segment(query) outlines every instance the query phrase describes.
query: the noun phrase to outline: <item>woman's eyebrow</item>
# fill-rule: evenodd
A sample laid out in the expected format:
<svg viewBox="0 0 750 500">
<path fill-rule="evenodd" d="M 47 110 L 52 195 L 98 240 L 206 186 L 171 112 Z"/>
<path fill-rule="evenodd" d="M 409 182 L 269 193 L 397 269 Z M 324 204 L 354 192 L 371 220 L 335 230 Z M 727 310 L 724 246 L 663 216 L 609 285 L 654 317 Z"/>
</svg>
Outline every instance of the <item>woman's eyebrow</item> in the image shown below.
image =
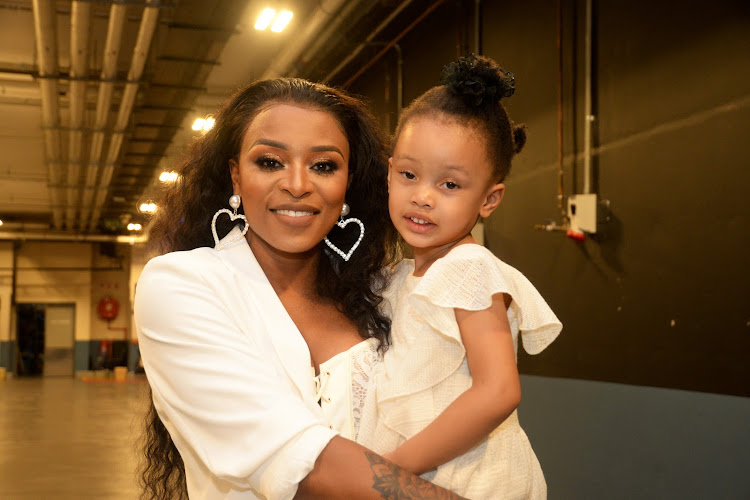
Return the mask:
<svg viewBox="0 0 750 500">
<path fill-rule="evenodd" d="M 268 139 L 257 139 L 249 148 L 255 147 L 257 145 L 264 145 L 284 150 L 288 150 L 290 148 L 284 143 Z"/>
<path fill-rule="evenodd" d="M 337 152 L 343 159 L 344 155 L 342 151 L 337 147 L 333 145 L 321 145 L 319 146 L 315 146 L 311 148 L 312 153 L 313 152 L 323 152 L 332 151 Z"/>
<path fill-rule="evenodd" d="M 251 148 L 260 145 L 264 145 L 284 150 L 290 150 L 289 146 L 285 143 L 273 140 L 267 139 L 258 139 L 250 146 Z M 319 146 L 315 146 L 309 149 L 313 152 L 324 152 L 331 151 L 336 152 L 344 158 L 344 153 L 337 147 L 333 145 L 321 145 Z"/>
</svg>

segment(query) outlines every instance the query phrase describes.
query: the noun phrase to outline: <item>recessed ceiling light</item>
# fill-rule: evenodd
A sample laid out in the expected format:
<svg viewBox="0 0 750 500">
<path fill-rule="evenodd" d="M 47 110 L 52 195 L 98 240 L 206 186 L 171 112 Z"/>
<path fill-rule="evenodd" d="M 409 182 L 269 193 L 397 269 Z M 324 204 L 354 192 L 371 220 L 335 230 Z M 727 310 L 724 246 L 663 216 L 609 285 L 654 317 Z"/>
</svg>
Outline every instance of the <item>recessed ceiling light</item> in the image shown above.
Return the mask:
<svg viewBox="0 0 750 500">
<path fill-rule="evenodd" d="M 258 18 L 254 27 L 258 30 L 265 30 L 269 25 L 273 19 L 277 12 L 273 9 L 267 8 L 262 11 L 262 12 Z"/>
<path fill-rule="evenodd" d="M 276 32 L 281 32 L 288 24 L 293 16 L 292 12 L 287 10 L 283 10 L 276 18 L 273 23 L 271 27 L 271 31 Z"/>
<path fill-rule="evenodd" d="M 149 213 L 151 214 L 156 212 L 157 211 L 157 207 L 155 203 L 151 202 L 145 202 L 140 205 L 139 210 L 144 213 Z"/>
<path fill-rule="evenodd" d="M 191 128 L 196 131 L 202 130 L 203 132 L 210 130 L 214 126 L 215 120 L 213 117 L 208 117 L 206 118 L 197 118 L 194 122 Z"/>
<path fill-rule="evenodd" d="M 179 175 L 175 172 L 171 171 L 165 171 L 160 174 L 159 179 L 160 181 L 165 183 L 174 182 L 178 179 Z"/>
</svg>

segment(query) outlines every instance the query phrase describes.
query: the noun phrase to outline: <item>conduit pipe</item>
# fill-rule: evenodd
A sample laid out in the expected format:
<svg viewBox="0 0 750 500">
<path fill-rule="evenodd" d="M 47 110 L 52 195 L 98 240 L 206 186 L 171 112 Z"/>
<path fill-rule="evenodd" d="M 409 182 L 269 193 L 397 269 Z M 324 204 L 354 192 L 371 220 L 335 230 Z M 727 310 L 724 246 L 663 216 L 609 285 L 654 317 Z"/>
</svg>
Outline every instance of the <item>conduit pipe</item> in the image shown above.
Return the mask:
<svg viewBox="0 0 750 500">
<path fill-rule="evenodd" d="M 261 79 L 274 78 L 285 74 L 306 48 L 310 46 L 318 33 L 323 30 L 326 24 L 330 22 L 341 7 L 345 2 L 345 0 L 321 0 L 310 17 L 310 20 L 305 24 L 303 32 L 288 45 L 263 74 Z"/>
<path fill-rule="evenodd" d="M 60 177 L 57 170 L 61 157 L 61 143 L 59 127 L 59 111 L 57 98 L 58 92 L 58 83 L 55 77 L 58 76 L 58 59 L 56 39 L 56 29 L 55 2 L 51 0 L 33 0 L 33 9 L 34 25 L 40 76 L 46 78 L 40 78 L 42 118 L 42 126 L 44 130 L 45 152 L 49 181 L 48 186 L 54 227 L 60 230 L 62 226 L 62 212 L 59 208 L 62 204 L 64 195 L 60 186 Z"/>
<path fill-rule="evenodd" d="M 362 0 L 352 0 L 345 3 L 340 12 L 328 22 L 324 32 L 322 34 L 315 37 L 310 45 L 299 58 L 303 62 L 311 61 L 324 47 L 332 37 L 334 33 L 341 31 L 340 27 L 344 21 L 349 22 L 360 6 Z M 288 68 L 285 74 L 289 75 L 291 68 Z"/>
<path fill-rule="evenodd" d="M 356 47 L 349 55 L 346 59 L 345 59 L 324 78 L 323 82 L 328 82 L 353 60 L 366 46 L 370 45 L 375 37 L 386 27 L 410 4 L 412 0 L 405 0 L 365 38 L 365 40 Z M 438 0 L 436 3 L 440 3 L 442 0 Z"/>
<path fill-rule="evenodd" d="M 111 7 L 105 45 L 101 75 L 94 121 L 94 125 L 86 174 L 85 186 L 82 194 L 81 209 L 79 224 L 80 230 L 85 230 L 90 216 L 96 188 L 97 176 L 100 166 L 101 155 L 111 104 L 113 90 L 117 69 L 117 62 L 120 48 L 123 29 L 126 19 L 126 5 L 115 3 Z"/>
<path fill-rule="evenodd" d="M 591 164 L 592 154 L 591 150 L 592 134 L 592 123 L 595 119 L 592 113 L 592 40 L 593 23 L 592 0 L 586 0 L 585 13 L 585 79 L 584 112 L 584 179 L 583 194 L 591 194 Z"/>
<path fill-rule="evenodd" d="M 426 9 L 413 21 L 392 40 L 385 44 L 384 48 L 364 64 L 344 83 L 342 87 L 346 88 L 350 85 L 373 65 L 392 47 L 396 46 L 398 42 L 416 26 L 420 23 L 433 11 L 442 3 L 442 0 L 438 0 Z"/>
<path fill-rule="evenodd" d="M 473 41 L 474 53 L 477 54 L 482 54 L 481 39 L 481 0 L 475 0 L 474 11 Z"/>
<path fill-rule="evenodd" d="M 564 188 L 563 183 L 564 179 L 563 172 L 564 153 L 563 144 L 563 85 L 564 75 L 563 58 L 562 31 L 563 27 L 562 20 L 562 0 L 557 0 L 557 28 L 556 41 L 558 61 L 557 89 L 558 93 L 557 114 L 557 131 L 558 151 L 557 174 L 558 187 L 557 194 L 557 205 L 560 215 L 564 220 L 567 216 L 564 200 Z"/>
<path fill-rule="evenodd" d="M 84 80 L 88 75 L 88 52 L 91 6 L 89 2 L 76 0 L 72 4 L 71 24 L 70 71 L 71 78 L 69 111 L 70 115 L 70 128 L 69 139 L 66 220 L 66 226 L 68 230 L 73 229 L 80 193 L 77 187 L 79 182 L 84 136 L 83 130 L 84 122 L 85 98 L 86 84 Z"/>
<path fill-rule="evenodd" d="M 125 132 L 132 113 L 139 84 L 147 58 L 150 46 L 157 24 L 159 12 L 158 0 L 149 0 L 148 4 L 144 9 L 127 79 L 128 83 L 126 84 L 108 150 L 102 170 L 102 174 L 97 191 L 92 215 L 89 225 L 89 230 L 93 230 L 96 226 L 103 206 L 114 171 L 114 165 L 118 158 L 123 141 Z"/>
<path fill-rule="evenodd" d="M 0 232 L 0 240 L 29 241 L 55 241 L 78 242 L 110 242 L 131 244 L 144 243 L 148 240 L 147 235 L 139 235 L 135 236 L 125 235 L 105 235 L 83 234 L 53 233 L 39 232 Z"/>
</svg>

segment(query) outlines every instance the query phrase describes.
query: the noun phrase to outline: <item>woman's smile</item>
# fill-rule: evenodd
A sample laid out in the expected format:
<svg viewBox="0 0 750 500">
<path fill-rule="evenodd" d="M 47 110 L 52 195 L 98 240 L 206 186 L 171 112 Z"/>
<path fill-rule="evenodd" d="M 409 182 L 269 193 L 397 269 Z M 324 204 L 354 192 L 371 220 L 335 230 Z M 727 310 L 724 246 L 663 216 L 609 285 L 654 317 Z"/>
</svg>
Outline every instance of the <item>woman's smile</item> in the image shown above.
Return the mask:
<svg viewBox="0 0 750 500">
<path fill-rule="evenodd" d="M 279 222 L 290 226 L 299 227 L 305 227 L 314 223 L 314 219 L 321 211 L 309 206 L 285 206 L 283 207 L 270 209 L 271 212 L 279 216 Z"/>
</svg>

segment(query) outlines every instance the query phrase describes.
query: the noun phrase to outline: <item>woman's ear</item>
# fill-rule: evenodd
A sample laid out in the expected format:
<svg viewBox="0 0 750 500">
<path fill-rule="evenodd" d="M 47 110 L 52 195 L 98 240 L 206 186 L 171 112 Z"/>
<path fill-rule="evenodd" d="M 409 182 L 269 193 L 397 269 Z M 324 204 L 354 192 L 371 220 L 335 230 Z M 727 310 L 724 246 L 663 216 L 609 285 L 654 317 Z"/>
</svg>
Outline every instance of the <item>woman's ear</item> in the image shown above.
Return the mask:
<svg viewBox="0 0 750 500">
<path fill-rule="evenodd" d="M 505 185 L 502 183 L 498 183 L 491 186 L 489 189 L 484 202 L 480 208 L 479 215 L 484 218 L 488 217 L 499 205 L 504 195 Z"/>
<path fill-rule="evenodd" d="M 234 194 L 240 194 L 239 169 L 239 163 L 234 159 L 230 159 L 229 162 L 230 172 Z"/>
</svg>

